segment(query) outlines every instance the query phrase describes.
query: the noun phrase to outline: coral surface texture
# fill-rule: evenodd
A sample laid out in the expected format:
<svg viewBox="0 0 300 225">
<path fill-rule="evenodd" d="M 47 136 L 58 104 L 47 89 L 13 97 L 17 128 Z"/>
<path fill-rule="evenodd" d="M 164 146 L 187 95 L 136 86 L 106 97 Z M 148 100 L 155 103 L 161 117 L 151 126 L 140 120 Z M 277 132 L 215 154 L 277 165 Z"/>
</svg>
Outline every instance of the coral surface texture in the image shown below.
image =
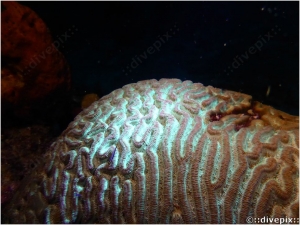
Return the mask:
<svg viewBox="0 0 300 225">
<path fill-rule="evenodd" d="M 252 102 L 252 96 L 187 81 L 183 82 L 177 79 L 162 79 L 142 81 L 124 86 L 103 97 L 81 112 L 53 144 L 45 155 L 45 163 L 34 170 L 30 176 L 26 177 L 23 184 L 11 201 L 5 214 L 8 223 L 191 223 L 246 223 L 249 216 L 260 218 L 267 216 L 271 218 L 287 217 L 296 219 L 299 215 L 298 164 L 299 157 L 298 116 L 292 116 L 257 102 Z"/>
</svg>

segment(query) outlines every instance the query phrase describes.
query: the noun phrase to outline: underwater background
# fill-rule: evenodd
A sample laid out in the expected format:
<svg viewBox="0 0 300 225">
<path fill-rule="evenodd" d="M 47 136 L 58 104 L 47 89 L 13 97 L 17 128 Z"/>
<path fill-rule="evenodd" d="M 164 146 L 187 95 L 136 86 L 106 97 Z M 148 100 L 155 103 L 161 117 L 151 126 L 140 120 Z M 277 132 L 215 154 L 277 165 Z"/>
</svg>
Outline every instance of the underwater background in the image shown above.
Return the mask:
<svg viewBox="0 0 300 225">
<path fill-rule="evenodd" d="M 266 2 L 20 2 L 35 11 L 44 21 L 52 34 L 53 39 L 59 42 L 58 49 L 62 52 L 70 66 L 72 87 L 78 93 L 96 93 L 101 97 L 126 84 L 147 79 L 176 78 L 198 82 L 220 88 L 241 92 L 252 95 L 254 99 L 294 115 L 299 115 L 299 2 L 271 2 Z"/>
</svg>

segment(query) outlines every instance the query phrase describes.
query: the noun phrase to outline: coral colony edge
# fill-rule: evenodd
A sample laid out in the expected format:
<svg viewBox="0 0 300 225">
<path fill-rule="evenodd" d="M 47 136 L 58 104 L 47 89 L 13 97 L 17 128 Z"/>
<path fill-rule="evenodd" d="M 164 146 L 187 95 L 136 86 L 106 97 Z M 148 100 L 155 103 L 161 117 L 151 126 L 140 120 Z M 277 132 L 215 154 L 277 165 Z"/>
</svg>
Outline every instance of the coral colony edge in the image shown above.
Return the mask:
<svg viewBox="0 0 300 225">
<path fill-rule="evenodd" d="M 81 112 L 53 144 L 45 155 L 45 163 L 39 167 L 27 178 L 7 208 L 5 222 L 12 223 L 246 223 L 248 215 L 258 218 L 266 216 L 274 218 L 284 217 L 299 218 L 299 167 L 299 121 L 297 116 L 292 116 L 257 102 L 252 102 L 251 96 L 200 84 L 176 79 L 162 79 L 158 81 L 153 79 L 127 85 L 103 97 Z"/>
</svg>

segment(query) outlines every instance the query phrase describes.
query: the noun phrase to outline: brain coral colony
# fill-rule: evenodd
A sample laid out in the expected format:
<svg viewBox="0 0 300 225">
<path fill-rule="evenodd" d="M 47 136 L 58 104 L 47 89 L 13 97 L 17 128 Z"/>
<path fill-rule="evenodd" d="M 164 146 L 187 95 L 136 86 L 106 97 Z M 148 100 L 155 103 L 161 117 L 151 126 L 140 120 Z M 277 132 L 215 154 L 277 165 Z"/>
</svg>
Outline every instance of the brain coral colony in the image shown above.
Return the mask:
<svg viewBox="0 0 300 225">
<path fill-rule="evenodd" d="M 251 96 L 244 94 L 220 89 L 196 83 L 174 79 L 162 79 L 158 80 L 147 80 L 127 85 L 103 97 L 81 112 L 53 144 L 45 156 L 45 163 L 38 167 L 27 177 L 5 212 L 5 222 L 14 223 L 247 223 L 250 217 L 257 218 L 295 218 L 291 223 L 298 223 L 299 209 L 298 171 L 299 147 L 298 117 L 292 116 L 265 105 L 251 101 Z"/>
</svg>

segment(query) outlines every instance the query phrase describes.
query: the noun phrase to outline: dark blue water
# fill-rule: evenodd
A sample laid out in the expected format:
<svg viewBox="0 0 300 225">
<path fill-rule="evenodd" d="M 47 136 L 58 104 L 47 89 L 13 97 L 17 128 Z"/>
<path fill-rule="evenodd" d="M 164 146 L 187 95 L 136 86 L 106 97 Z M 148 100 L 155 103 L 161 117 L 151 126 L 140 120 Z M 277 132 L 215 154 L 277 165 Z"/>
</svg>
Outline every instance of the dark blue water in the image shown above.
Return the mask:
<svg viewBox="0 0 300 225">
<path fill-rule="evenodd" d="M 102 96 L 126 84 L 146 79 L 175 78 L 186 79 L 217 87 L 246 93 L 252 95 L 254 99 L 294 115 L 299 115 L 299 2 L 121 2 L 22 2 L 22 4 L 29 6 L 46 22 L 60 51 L 65 55 L 72 71 L 72 81 L 73 89 L 83 93 L 94 92 Z M 268 87 L 270 91 L 267 96 Z"/>
</svg>

